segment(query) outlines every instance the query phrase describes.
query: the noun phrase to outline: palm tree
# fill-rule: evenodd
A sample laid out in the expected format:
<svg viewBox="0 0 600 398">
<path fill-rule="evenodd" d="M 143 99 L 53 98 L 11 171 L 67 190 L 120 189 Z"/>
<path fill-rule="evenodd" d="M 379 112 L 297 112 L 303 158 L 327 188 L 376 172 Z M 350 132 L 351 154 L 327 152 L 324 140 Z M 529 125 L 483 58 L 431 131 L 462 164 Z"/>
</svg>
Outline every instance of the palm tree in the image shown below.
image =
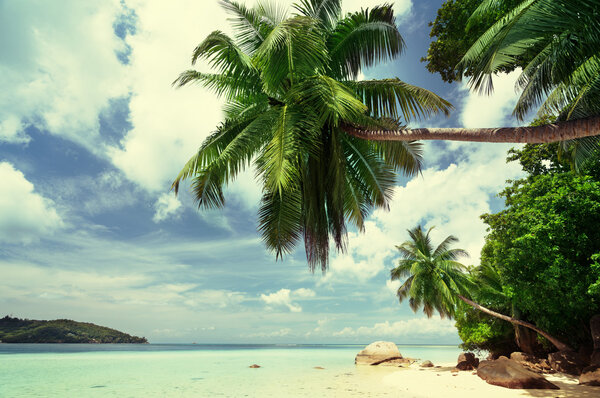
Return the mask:
<svg viewBox="0 0 600 398">
<path fill-rule="evenodd" d="M 405 280 L 396 292 L 400 302 L 408 298 L 409 305 L 414 312 L 422 307 L 425 314 L 430 318 L 436 310 L 442 318 L 454 316 L 458 299 L 470 306 L 487 314 L 523 327 L 533 330 L 543 336 L 560 350 L 573 351 L 569 346 L 530 323 L 501 314 L 480 305 L 469 298 L 469 291 L 478 287 L 470 280 L 466 267 L 456 260 L 469 255 L 462 249 L 449 247 L 459 239 L 451 235 L 447 237 L 434 249 L 430 237 L 431 228 L 425 233 L 419 225 L 408 232 L 411 239 L 397 246 L 401 256 L 398 266 L 391 271 L 391 280 Z M 490 275 L 480 275 L 478 279 L 482 281 Z"/>
<path fill-rule="evenodd" d="M 474 72 L 470 82 L 475 89 L 492 90 L 491 76 L 519 59 L 528 61 L 517 82 L 517 88 L 522 91 L 513 113 L 521 120 L 531 110 L 538 109 L 538 116 L 557 115 L 559 122 L 587 118 L 588 133 L 598 128 L 597 123 L 600 112 L 600 29 L 600 0 L 557 1 L 553 0 L 523 0 L 483 34 L 465 55 L 458 68 L 461 72 L 472 68 Z M 574 150 L 577 163 L 598 151 L 600 142 L 597 136 L 573 142 L 561 140 L 563 150 Z M 484 0 L 471 17 L 470 24 L 498 7 L 503 7 L 507 0 Z M 576 135 L 567 138 L 581 138 Z"/>
<path fill-rule="evenodd" d="M 406 129 L 404 125 L 414 119 L 440 112 L 449 113 L 452 105 L 435 94 L 396 79 L 357 81 L 361 70 L 378 62 L 390 60 L 401 54 L 405 44 L 395 24 L 392 7 L 388 4 L 341 16 L 341 0 L 300 0 L 290 17 L 284 9 L 274 4 L 263 2 L 250 9 L 232 0 L 222 0 L 221 5 L 231 14 L 236 37 L 232 38 L 219 31 L 212 32 L 193 52 L 192 61 L 207 60 L 217 73 L 203 73 L 193 70 L 184 71 L 173 84 L 180 87 L 192 83 L 202 84 L 227 100 L 224 121 L 186 164 L 174 181 L 173 188 L 177 194 L 181 180 L 192 178 L 192 190 L 199 207 L 211 208 L 224 206 L 223 186 L 234 179 L 241 171 L 253 163 L 263 185 L 263 195 L 259 211 L 259 230 L 267 246 L 278 258 L 291 251 L 300 240 L 304 241 L 309 268 L 327 269 L 330 236 L 338 250 L 344 250 L 347 221 L 362 230 L 365 219 L 374 207 L 387 208 L 397 171 L 413 176 L 421 169 L 421 145 L 414 140 L 436 139 L 493 142 L 550 142 L 600 134 L 600 117 L 567 121 L 545 126 L 491 129 Z"/>
<path fill-rule="evenodd" d="M 523 0 L 476 41 L 458 66 L 459 72 L 473 71 L 470 82 L 473 88 L 489 92 L 493 89 L 491 77 L 521 59 L 530 60 L 520 75 L 516 88 L 523 90 L 513 113 L 522 120 L 528 112 L 539 106 L 538 116 L 558 115 L 557 123 L 535 127 L 470 129 L 418 129 L 373 131 L 359 126 L 349 126 L 348 133 L 361 138 L 383 140 L 450 140 L 490 142 L 539 143 L 561 142 L 561 151 L 571 155 L 575 165 L 599 152 L 600 116 L 600 14 L 600 0 L 557 1 L 553 0 Z M 498 9 L 506 8 L 509 0 L 484 0 L 471 18 L 471 23 Z"/>
<path fill-rule="evenodd" d="M 358 139 L 341 130 L 348 124 L 376 129 L 398 128 L 400 118 L 406 121 L 439 112 L 448 113 L 451 108 L 449 103 L 431 92 L 396 79 L 356 81 L 361 69 L 397 57 L 403 51 L 404 43 L 395 23 L 392 6 L 386 5 L 341 16 L 340 0 L 303 0 L 295 5 L 295 13 L 288 17 L 285 10 L 273 3 L 260 3 L 252 9 L 232 0 L 221 0 L 221 5 L 233 16 L 234 40 L 221 31 L 214 31 L 194 49 L 192 63 L 205 59 L 217 73 L 203 73 L 193 70 L 184 71 L 174 82 L 178 87 L 197 82 L 227 99 L 224 121 L 186 164 L 173 183 L 176 194 L 183 179 L 191 178 L 193 194 L 200 208 L 220 207 L 224 205 L 223 187 L 252 163 L 263 185 L 263 194 L 259 211 L 259 230 L 267 247 L 279 257 L 290 252 L 300 239 L 304 240 L 307 259 L 311 270 L 318 266 L 324 271 L 327 267 L 331 236 L 338 250 L 344 250 L 347 221 L 362 230 L 365 218 L 374 207 L 387 208 L 398 171 L 414 176 L 421 168 L 421 144 L 414 142 L 381 142 Z"/>
</svg>

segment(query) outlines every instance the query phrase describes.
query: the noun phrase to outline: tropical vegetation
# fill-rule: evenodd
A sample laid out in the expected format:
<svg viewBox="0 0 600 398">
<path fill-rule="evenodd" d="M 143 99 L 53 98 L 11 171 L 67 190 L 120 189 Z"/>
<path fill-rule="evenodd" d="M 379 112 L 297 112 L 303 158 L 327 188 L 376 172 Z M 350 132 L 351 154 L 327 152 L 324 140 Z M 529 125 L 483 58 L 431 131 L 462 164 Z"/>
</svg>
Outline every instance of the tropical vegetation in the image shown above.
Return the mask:
<svg viewBox="0 0 600 398">
<path fill-rule="evenodd" d="M 387 4 L 342 16 L 340 0 L 303 0 L 296 4 L 291 15 L 274 3 L 260 3 L 251 9 L 231 0 L 222 0 L 221 5 L 231 14 L 236 37 L 232 38 L 220 31 L 212 32 L 193 52 L 192 63 L 205 59 L 217 73 L 203 73 L 193 70 L 184 71 L 175 82 L 178 87 L 197 82 L 227 99 L 224 121 L 183 168 L 173 184 L 176 193 L 182 180 L 191 178 L 193 195 L 202 209 L 224 206 L 223 187 L 252 163 L 264 189 L 259 211 L 259 230 L 267 247 L 278 257 L 290 252 L 300 240 L 304 241 L 309 267 L 326 269 L 331 238 L 338 250 L 343 250 L 348 223 L 362 230 L 365 218 L 374 207 L 387 208 L 397 171 L 414 176 L 421 168 L 421 144 L 413 142 L 380 142 L 358 139 L 344 132 L 344 126 L 353 125 L 371 129 L 397 129 L 400 124 L 437 112 L 448 113 L 451 108 L 449 103 L 431 92 L 396 79 L 356 81 L 362 69 L 398 57 L 404 49 L 404 42 L 396 26 L 392 6 Z"/>
<path fill-rule="evenodd" d="M 600 269 L 598 261 L 600 254 L 600 231 L 597 226 L 600 221 L 600 162 L 597 158 L 594 163 L 576 173 L 563 161 L 556 157 L 556 144 L 552 146 L 544 145 L 530 145 L 518 150 L 510 150 L 509 161 L 519 161 L 528 176 L 513 182 L 499 195 L 505 198 L 506 208 L 495 214 L 486 214 L 481 217 L 490 228 L 481 255 L 481 265 L 474 270 L 486 269 L 496 274 L 495 295 L 479 290 L 473 292 L 476 300 L 498 311 L 509 311 L 520 318 L 533 323 L 576 348 L 590 346 L 589 319 L 600 310 Z M 457 325 L 460 335 L 467 347 L 500 351 L 506 348 L 506 343 L 515 337 L 522 351 L 544 350 L 539 342 L 525 335 L 515 336 L 512 330 L 503 328 L 490 318 L 476 313 L 467 307 L 460 307 L 457 312 Z"/>
<path fill-rule="evenodd" d="M 62 319 L 49 321 L 39 320 L 20 319 L 15 317 L 7 316 L 0 319 L 0 342 L 5 343 L 130 343 L 145 343 L 149 342 L 145 338 L 134 336 L 109 328 L 89 323 L 77 322 L 72 320 Z"/>
<path fill-rule="evenodd" d="M 521 93 L 513 113 L 522 120 L 533 111 L 537 111 L 539 117 L 554 116 L 558 124 L 565 121 L 592 118 L 586 128 L 599 130 L 589 124 L 598 124 L 600 87 L 600 0 L 557 1 L 553 0 L 450 0 L 443 5 L 433 26 L 431 34 L 439 38 L 429 48 L 429 70 L 438 72 L 447 80 L 451 81 L 464 76 L 470 77 L 470 84 L 473 88 L 488 92 L 493 89 L 492 78 L 495 73 L 510 71 L 521 68 L 516 87 Z M 559 140 L 562 153 L 577 168 L 586 160 L 598 156 L 600 142 L 596 132 L 588 137 L 574 136 Z M 457 61 L 459 57 L 463 57 L 453 71 L 451 65 Z"/>
<path fill-rule="evenodd" d="M 484 293 L 495 285 L 491 283 L 486 283 L 488 279 L 495 280 L 495 275 L 487 273 L 481 268 L 471 275 L 467 267 L 457 261 L 468 254 L 463 250 L 449 247 L 459 239 L 451 235 L 445 238 L 435 249 L 430 238 L 431 228 L 425 232 L 420 225 L 408 231 L 411 240 L 406 241 L 397 247 L 401 258 L 397 266 L 391 270 L 391 279 L 404 281 L 396 292 L 401 303 L 407 298 L 409 305 L 415 312 L 421 308 L 429 318 L 437 311 L 441 317 L 454 317 L 461 301 L 472 308 L 499 319 L 533 330 L 546 338 L 559 350 L 572 350 L 569 346 L 547 332 L 524 320 L 504 315 L 483 306 L 469 298 L 475 291 L 480 290 Z"/>
<path fill-rule="evenodd" d="M 193 69 L 183 72 L 175 82 L 176 87 L 198 82 L 226 99 L 225 119 L 186 164 L 172 184 L 176 193 L 182 180 L 191 179 L 193 195 L 202 209 L 224 206 L 223 187 L 252 164 L 263 187 L 258 227 L 266 245 L 278 258 L 291 251 L 303 239 L 309 268 L 326 270 L 331 239 L 337 250 L 344 250 L 348 224 L 363 229 L 365 219 L 374 207 L 387 208 L 397 171 L 415 175 L 421 167 L 421 145 L 413 140 L 437 139 L 491 142 L 555 142 L 600 135 L 600 119 L 596 100 L 598 87 L 598 35 L 597 0 L 579 0 L 576 6 L 559 7 L 549 0 L 525 0 L 504 14 L 509 0 L 486 0 L 477 9 L 466 25 L 502 15 L 467 51 L 461 64 L 461 73 L 469 72 L 476 88 L 489 87 L 489 76 L 533 55 L 519 82 L 525 88 L 516 113 L 522 116 L 552 91 L 542 109 L 558 112 L 558 123 L 531 127 L 473 129 L 451 128 L 407 129 L 406 124 L 417 118 L 440 112 L 448 114 L 452 105 L 435 94 L 396 79 L 356 81 L 363 68 L 395 58 L 402 53 L 404 43 L 395 23 L 392 6 L 387 4 L 342 16 L 340 0 L 303 0 L 295 4 L 292 15 L 274 3 L 262 2 L 251 8 L 231 0 L 222 0 L 221 4 L 231 15 L 236 36 L 232 38 L 220 31 L 213 32 L 193 50 L 192 64 L 204 59 L 217 73 L 203 73 Z M 576 166 L 597 151 L 597 140 L 587 139 L 563 144 L 563 153 L 571 154 Z"/>
</svg>

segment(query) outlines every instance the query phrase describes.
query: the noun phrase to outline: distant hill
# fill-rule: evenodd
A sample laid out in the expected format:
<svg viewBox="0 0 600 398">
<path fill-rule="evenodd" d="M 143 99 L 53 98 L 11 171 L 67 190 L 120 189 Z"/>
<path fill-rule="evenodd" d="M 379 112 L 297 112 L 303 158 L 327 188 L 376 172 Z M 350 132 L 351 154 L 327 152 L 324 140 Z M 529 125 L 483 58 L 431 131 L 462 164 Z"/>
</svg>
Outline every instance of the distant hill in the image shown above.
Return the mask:
<svg viewBox="0 0 600 398">
<path fill-rule="evenodd" d="M 6 316 L 0 320 L 0 342 L 5 343 L 137 343 L 148 343 L 147 338 L 134 336 L 112 329 L 90 323 L 77 322 L 72 320 L 62 319 L 49 321 L 21 319 Z"/>
</svg>

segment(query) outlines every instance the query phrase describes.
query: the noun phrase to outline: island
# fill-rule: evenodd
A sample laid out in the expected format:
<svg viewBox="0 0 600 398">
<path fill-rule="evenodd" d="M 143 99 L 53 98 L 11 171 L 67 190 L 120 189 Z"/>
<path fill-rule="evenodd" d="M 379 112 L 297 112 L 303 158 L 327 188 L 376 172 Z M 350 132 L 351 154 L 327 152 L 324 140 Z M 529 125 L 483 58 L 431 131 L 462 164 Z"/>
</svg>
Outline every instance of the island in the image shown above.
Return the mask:
<svg viewBox="0 0 600 398">
<path fill-rule="evenodd" d="M 67 319 L 49 320 L 37 320 L 21 319 L 14 317 L 6 316 L 0 320 L 0 343 L 89 343 L 96 344 L 117 343 L 140 344 L 148 344 L 147 338 L 134 336 L 106 327 L 96 325 L 91 323 L 79 322 Z"/>
</svg>

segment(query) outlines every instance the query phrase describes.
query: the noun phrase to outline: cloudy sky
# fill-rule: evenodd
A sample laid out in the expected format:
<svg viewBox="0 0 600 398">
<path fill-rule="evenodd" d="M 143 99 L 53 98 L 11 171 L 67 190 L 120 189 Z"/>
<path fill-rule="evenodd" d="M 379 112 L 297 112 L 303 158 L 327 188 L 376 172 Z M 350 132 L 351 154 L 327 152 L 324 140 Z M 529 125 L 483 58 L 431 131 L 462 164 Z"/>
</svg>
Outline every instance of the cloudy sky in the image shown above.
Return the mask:
<svg viewBox="0 0 600 398">
<path fill-rule="evenodd" d="M 503 203 L 495 196 L 509 180 L 521 175 L 518 166 L 505 163 L 507 144 L 427 143 L 423 174 L 410 180 L 400 177 L 390 212 L 376 211 L 368 220 L 365 234 L 350 232 L 348 252 L 332 256 L 329 273 L 309 273 L 302 247 L 279 263 L 265 250 L 256 231 L 256 212 L 260 191 L 250 170 L 227 188 L 227 206 L 223 211 L 197 212 L 186 190 L 177 198 L 169 191 L 171 180 L 221 119 L 221 101 L 199 87 L 171 88 L 171 82 L 188 67 L 193 48 L 212 30 L 231 31 L 216 0 L 152 0 L 58 1 L 0 1 L 0 206 L 0 314 L 35 319 L 69 318 L 97 323 L 147 337 L 152 342 L 240 342 L 367 343 L 379 338 L 402 343 L 458 343 L 454 322 L 412 313 L 406 303 L 399 305 L 394 293 L 398 285 L 389 281 L 389 271 L 398 259 L 394 247 L 408 238 L 406 230 L 420 224 L 436 227 L 434 238 L 438 241 L 449 234 L 457 235 L 471 255 L 468 264 L 477 264 L 485 233 L 480 214 L 500 209 Z M 429 45 L 428 22 L 433 20 L 442 0 L 396 0 L 395 12 L 408 49 L 400 59 L 364 72 L 365 78 L 396 77 L 434 91 L 451 101 L 456 108 L 450 118 L 439 117 L 413 125 L 485 127 L 516 124 L 510 113 L 515 102 L 514 75 L 498 76 L 493 97 L 481 97 L 462 84 L 445 84 L 419 61 Z M 345 0 L 346 12 L 378 4 L 377 0 Z"/>
</svg>

